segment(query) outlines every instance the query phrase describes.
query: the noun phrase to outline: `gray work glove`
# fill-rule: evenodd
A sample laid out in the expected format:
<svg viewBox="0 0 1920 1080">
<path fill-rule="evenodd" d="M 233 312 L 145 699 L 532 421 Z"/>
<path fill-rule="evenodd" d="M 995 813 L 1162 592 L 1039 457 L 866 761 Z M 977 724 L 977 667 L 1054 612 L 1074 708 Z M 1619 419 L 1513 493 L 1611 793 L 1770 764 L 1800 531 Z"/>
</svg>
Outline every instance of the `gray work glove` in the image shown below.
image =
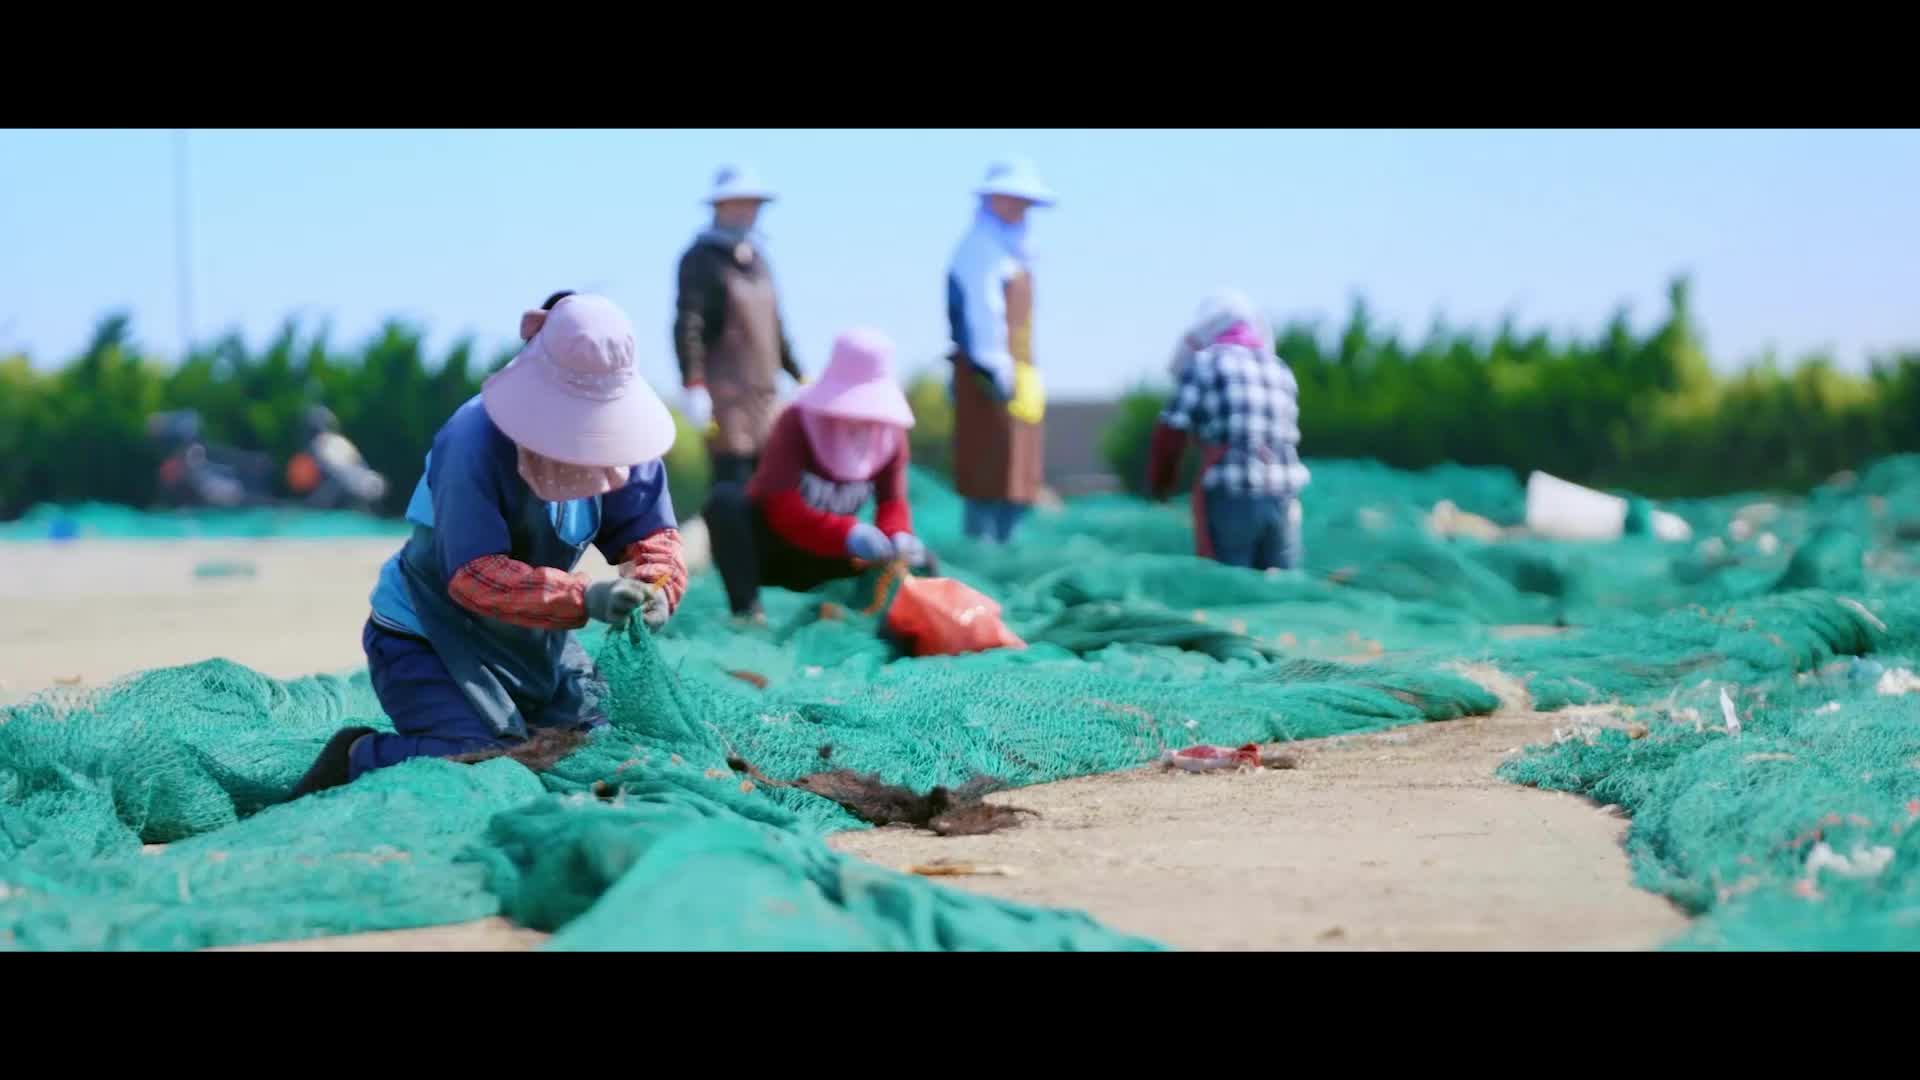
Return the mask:
<svg viewBox="0 0 1920 1080">
<path fill-rule="evenodd" d="M 667 593 L 664 589 L 636 582 L 645 593 L 641 608 L 641 617 L 644 624 L 651 630 L 657 631 L 666 623 L 671 614 Z"/>
<path fill-rule="evenodd" d="M 643 607 L 648 598 L 648 586 L 622 577 L 594 583 L 587 588 L 585 596 L 586 611 L 590 619 L 607 623 L 615 629 L 623 628 L 634 611 Z"/>
</svg>

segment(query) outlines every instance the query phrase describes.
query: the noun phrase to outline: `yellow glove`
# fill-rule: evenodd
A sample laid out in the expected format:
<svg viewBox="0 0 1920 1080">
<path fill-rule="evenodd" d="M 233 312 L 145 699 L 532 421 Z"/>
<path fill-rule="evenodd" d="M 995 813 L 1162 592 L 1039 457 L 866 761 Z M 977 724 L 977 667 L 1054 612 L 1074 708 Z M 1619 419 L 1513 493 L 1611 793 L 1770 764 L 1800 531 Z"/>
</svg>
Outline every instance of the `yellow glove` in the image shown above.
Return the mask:
<svg viewBox="0 0 1920 1080">
<path fill-rule="evenodd" d="M 1014 395 L 1008 405 L 1008 411 L 1014 418 L 1026 423 L 1041 424 L 1045 411 L 1045 391 L 1041 375 L 1033 364 L 1015 363 Z"/>
</svg>

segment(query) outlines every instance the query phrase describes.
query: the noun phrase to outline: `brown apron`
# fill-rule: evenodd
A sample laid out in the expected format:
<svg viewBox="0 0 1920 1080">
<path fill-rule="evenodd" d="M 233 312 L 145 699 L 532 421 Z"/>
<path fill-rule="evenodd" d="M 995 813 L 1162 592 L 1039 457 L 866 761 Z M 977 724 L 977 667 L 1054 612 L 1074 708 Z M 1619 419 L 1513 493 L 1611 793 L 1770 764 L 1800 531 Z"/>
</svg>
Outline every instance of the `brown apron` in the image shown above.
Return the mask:
<svg viewBox="0 0 1920 1080">
<path fill-rule="evenodd" d="M 994 393 L 983 385 L 984 376 L 958 351 L 951 358 L 954 365 L 953 472 L 956 492 L 965 499 L 976 501 L 1005 501 L 1026 506 L 1036 502 L 1044 482 L 1044 426 L 1015 419 Z M 1030 352 L 1033 299 L 1032 276 L 1023 273 L 1009 282 L 1006 289 L 1010 347 L 1016 363 L 1032 363 Z"/>
<path fill-rule="evenodd" d="M 776 290 L 764 264 L 755 259 L 744 268 L 731 263 L 722 270 L 726 297 L 726 317 L 720 337 L 707 354 L 706 382 L 713 406 L 713 417 L 717 430 L 708 438 L 711 453 L 739 456 L 756 456 L 764 445 L 776 414 L 777 376 L 782 366 Z"/>
</svg>

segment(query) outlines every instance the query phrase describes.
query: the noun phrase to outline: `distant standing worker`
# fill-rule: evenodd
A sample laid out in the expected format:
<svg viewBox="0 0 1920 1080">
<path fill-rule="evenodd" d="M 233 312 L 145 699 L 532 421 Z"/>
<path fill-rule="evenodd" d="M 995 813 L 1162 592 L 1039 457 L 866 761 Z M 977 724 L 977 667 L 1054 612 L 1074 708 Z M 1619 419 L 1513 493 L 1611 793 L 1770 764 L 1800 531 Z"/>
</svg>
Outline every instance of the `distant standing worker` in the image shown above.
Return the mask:
<svg viewBox="0 0 1920 1080">
<path fill-rule="evenodd" d="M 993 164 L 976 193 L 980 201 L 972 226 L 955 250 L 947 277 L 947 304 L 953 348 L 953 471 L 956 490 L 966 502 L 964 530 L 970 538 L 1005 543 L 1038 498 L 1044 477 L 1044 391 L 1032 354 L 1034 291 L 1031 259 L 1027 244 L 1027 213 L 1031 207 L 1052 207 L 1055 198 L 1028 162 L 1016 160 Z"/>
<path fill-rule="evenodd" d="M 1298 494 L 1311 479 L 1299 458 L 1297 382 L 1289 367 L 1275 354 L 1270 327 L 1252 303 L 1238 291 L 1224 290 L 1209 298 L 1175 348 L 1171 366 L 1176 388 L 1153 433 L 1147 485 L 1156 499 L 1171 493 L 1188 437 L 1199 443 L 1204 457 L 1192 501 L 1197 554 L 1231 565 L 1261 569 L 1294 569 L 1302 563 Z"/>
<path fill-rule="evenodd" d="M 679 262 L 674 342 L 685 390 L 684 411 L 691 424 L 705 432 L 712 466 L 712 482 L 745 484 L 752 475 L 774 419 L 778 372 L 783 369 L 797 382 L 805 382 L 785 334 L 763 237 L 754 229 L 762 207 L 776 196 L 751 170 L 728 165 L 719 170 L 707 201 L 713 208 L 713 223 L 699 234 Z"/>
</svg>

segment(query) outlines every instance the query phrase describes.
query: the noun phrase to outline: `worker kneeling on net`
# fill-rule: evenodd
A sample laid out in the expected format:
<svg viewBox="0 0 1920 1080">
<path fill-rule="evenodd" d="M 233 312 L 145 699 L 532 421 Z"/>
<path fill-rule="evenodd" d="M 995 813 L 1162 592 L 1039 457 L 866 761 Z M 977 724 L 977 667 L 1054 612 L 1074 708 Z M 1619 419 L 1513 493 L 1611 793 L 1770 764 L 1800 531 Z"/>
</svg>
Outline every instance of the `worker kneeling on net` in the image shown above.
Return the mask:
<svg viewBox="0 0 1920 1080">
<path fill-rule="evenodd" d="M 1261 569 L 1295 569 L 1303 563 L 1298 495 L 1311 478 L 1299 458 L 1297 382 L 1288 365 L 1275 353 L 1270 329 L 1250 300 L 1235 290 L 1222 290 L 1208 300 L 1176 346 L 1170 370 L 1177 388 L 1154 428 L 1146 486 L 1156 500 L 1171 493 L 1188 437 L 1200 444 L 1204 460 L 1191 498 L 1197 554 L 1231 565 Z"/>
<path fill-rule="evenodd" d="M 865 564 L 900 560 L 913 567 L 926 564 L 927 550 L 914 534 L 907 496 L 909 453 L 907 433 L 915 421 L 904 394 L 892 376 L 893 343 L 877 331 L 856 328 L 839 336 L 828 366 L 819 381 L 805 388 L 773 424 L 765 449 L 748 484 L 716 484 L 706 509 L 714 562 L 724 579 L 733 615 L 762 622 L 758 593 L 763 584 L 804 592 L 828 581 L 857 575 Z M 875 504 L 873 524 L 856 517 L 871 499 Z"/>
<path fill-rule="evenodd" d="M 621 628 L 636 614 L 652 629 L 664 623 L 685 591 L 687 575 L 661 457 L 674 441 L 674 422 L 667 408 L 635 370 L 635 335 L 627 316 L 605 297 L 561 293 L 521 318 L 522 351 L 437 433 L 406 516 L 415 529 L 401 551 L 383 567 L 362 636 L 372 684 L 396 731 L 384 734 L 361 726 L 336 733 L 292 794 L 295 799 L 415 757 L 443 757 L 514 747 L 534 729 L 578 730 L 605 723 L 589 689 L 598 682 L 588 656 L 569 632 L 593 619 Z M 617 577 L 596 582 L 571 571 L 591 542 L 620 570 Z"/>
</svg>

